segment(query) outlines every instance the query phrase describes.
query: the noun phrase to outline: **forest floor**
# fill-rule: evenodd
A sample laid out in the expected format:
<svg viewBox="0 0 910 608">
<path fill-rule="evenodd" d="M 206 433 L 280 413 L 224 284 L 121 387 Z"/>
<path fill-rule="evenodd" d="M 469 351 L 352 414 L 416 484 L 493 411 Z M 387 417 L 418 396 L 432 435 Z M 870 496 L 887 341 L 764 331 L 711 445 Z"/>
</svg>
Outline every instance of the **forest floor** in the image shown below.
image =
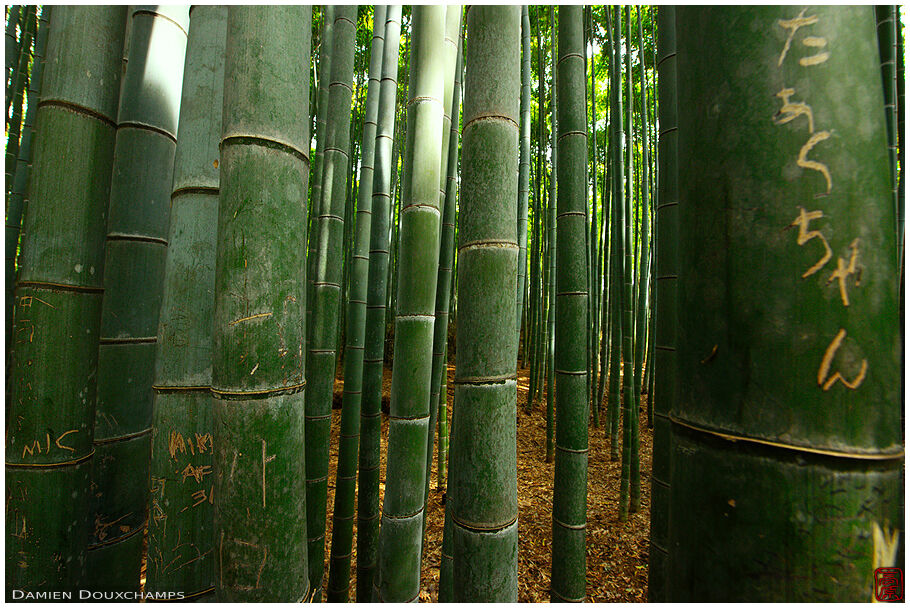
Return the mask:
<svg viewBox="0 0 910 608">
<path fill-rule="evenodd" d="M 641 504 L 638 512 L 630 514 L 626 522 L 620 522 L 618 515 L 621 463 L 610 459 L 610 439 L 603 425 L 589 428 L 589 444 L 587 544 L 587 602 L 647 602 L 647 584 L 650 514 L 650 480 L 652 445 L 652 433 L 647 424 L 646 400 L 643 396 L 640 414 L 640 434 Z M 536 404 L 530 415 L 525 413 L 529 369 L 520 369 L 518 380 L 517 452 L 518 460 L 519 543 L 518 562 L 518 602 L 549 602 L 552 494 L 554 465 L 545 461 L 546 432 L 545 403 Z M 439 574 L 444 514 L 444 492 L 437 488 L 436 457 L 434 453 L 427 516 L 425 553 L 423 557 L 420 601 L 438 602 Z M 331 526 L 343 380 L 335 381 L 327 511 L 328 529 L 326 538 L 331 540 Z M 382 414 L 381 471 L 385 472 L 388 417 Z M 385 368 L 383 382 L 383 409 L 387 411 L 392 369 Z M 450 414 L 453 400 L 454 365 L 448 365 L 447 402 Z M 356 570 L 352 567 L 351 602 L 354 598 Z M 327 581 L 330 543 L 327 539 L 325 559 Z M 380 493 L 384 493 L 384 483 L 380 483 Z M 353 560 L 356 564 L 356 540 Z"/>
</svg>

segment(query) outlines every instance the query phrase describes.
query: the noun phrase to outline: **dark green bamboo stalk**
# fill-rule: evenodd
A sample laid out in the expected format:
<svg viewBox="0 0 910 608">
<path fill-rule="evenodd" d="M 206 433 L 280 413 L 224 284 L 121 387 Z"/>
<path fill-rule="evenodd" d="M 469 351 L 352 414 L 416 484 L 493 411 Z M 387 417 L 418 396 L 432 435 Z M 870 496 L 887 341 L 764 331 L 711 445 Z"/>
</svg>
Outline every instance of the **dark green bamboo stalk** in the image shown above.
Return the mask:
<svg viewBox="0 0 910 608">
<path fill-rule="evenodd" d="M 315 151 L 309 190 L 306 271 L 307 279 L 306 302 L 306 330 L 305 341 L 307 353 L 313 335 L 312 320 L 313 309 L 311 305 L 314 295 L 314 283 L 316 272 L 317 244 L 319 239 L 319 225 L 316 218 L 323 213 L 322 205 L 325 199 L 322 195 L 324 151 L 326 146 L 327 111 L 329 84 L 331 79 L 334 37 L 335 5 L 325 5 L 322 10 L 323 16 L 323 31 L 320 43 L 318 79 L 318 91 L 316 103 L 315 140 Z"/>
<path fill-rule="evenodd" d="M 321 600 L 324 572 L 327 484 L 332 397 L 336 363 L 335 352 L 342 280 L 343 238 L 345 209 L 348 181 L 352 88 L 357 5 L 337 5 L 335 11 L 331 72 L 327 105 L 327 121 L 322 162 L 322 199 L 314 225 L 316 236 L 312 298 L 306 304 L 312 315 L 306 360 L 306 443 L 308 559 L 310 582 L 316 600 Z"/>
<path fill-rule="evenodd" d="M 620 456 L 619 436 L 621 399 L 620 378 L 620 369 L 623 338 L 627 332 L 622 323 L 624 249 L 621 243 L 625 237 L 624 221 L 626 193 L 624 179 L 625 172 L 623 148 L 624 118 L 622 97 L 621 20 L 619 8 L 616 7 L 612 22 L 611 46 L 612 50 L 611 69 L 611 111 L 612 137 L 614 141 L 611 169 L 613 178 L 611 246 L 613 246 L 611 280 L 612 320 L 610 358 L 609 399 L 610 421 L 609 429 L 611 441 L 611 460 L 618 460 Z"/>
<path fill-rule="evenodd" d="M 638 11 L 639 38 L 638 42 L 641 74 L 641 104 L 640 109 L 641 127 L 642 171 L 640 175 L 641 209 L 641 252 L 639 263 L 637 325 L 635 351 L 635 371 L 631 425 L 630 502 L 629 509 L 632 513 L 639 511 L 641 486 L 639 452 L 639 410 L 641 399 L 642 384 L 644 380 L 644 357 L 648 342 L 649 292 L 651 271 L 650 238 L 650 206 L 649 187 L 650 183 L 648 141 L 648 127 L 642 18 L 640 5 Z"/>
<path fill-rule="evenodd" d="M 517 219 L 519 120 L 521 11 L 519 6 L 499 7 L 477 5 L 469 10 L 464 113 L 464 150 L 459 241 L 459 281 L 461 314 L 457 325 L 455 398 L 459 421 L 452 438 L 452 485 L 456 498 L 452 518 L 454 600 L 462 602 L 517 601 L 518 526 L 516 436 L 516 316 L 513 309 L 518 266 Z"/>
<path fill-rule="evenodd" d="M 130 57 L 121 90 L 105 253 L 104 291 L 98 361 L 98 390 L 95 417 L 93 485 L 92 495 L 94 527 L 89 540 L 88 567 L 93 587 L 100 590 L 139 590 L 143 535 L 147 523 L 153 391 L 158 322 L 164 278 L 176 139 L 188 26 L 188 8 L 134 7 L 131 20 Z"/>
<path fill-rule="evenodd" d="M 363 367 L 357 515 L 357 583 L 356 598 L 358 602 L 370 601 L 377 558 L 379 527 L 380 444 L 382 374 L 385 328 L 385 298 L 389 243 L 390 182 L 392 171 L 392 136 L 394 132 L 401 17 L 401 6 L 390 5 L 387 10 L 385 28 L 375 147 L 373 183 L 362 186 L 371 192 L 372 204 Z"/>
<path fill-rule="evenodd" d="M 216 545 L 213 522 L 214 501 L 213 480 L 203 473 L 212 472 L 214 447 L 211 402 L 212 356 L 212 317 L 214 302 L 219 175 L 217 164 L 221 122 L 227 7 L 201 5 L 191 8 L 175 161 L 167 258 L 159 326 L 155 374 L 149 505 L 148 561 L 145 592 L 183 591 L 187 597 L 211 597 L 214 592 Z M 193 473 L 203 475 L 199 481 Z"/>
<path fill-rule="evenodd" d="M 554 457 L 555 415 L 555 328 L 556 270 L 556 243 L 558 163 L 557 135 L 558 123 L 558 89 L 554 86 L 551 99 L 551 172 L 550 193 L 548 201 L 547 234 L 547 307 L 546 358 L 547 416 L 547 429 L 546 462 L 552 462 Z M 557 40 L 555 10 L 550 6 L 550 26 L 551 42 L 550 53 L 552 78 L 555 83 L 557 79 Z"/>
<path fill-rule="evenodd" d="M 625 521 L 629 506 L 630 468 L 631 464 L 633 416 L 638 410 L 634 394 L 635 375 L 633 357 L 633 341 L 634 295 L 633 284 L 635 272 L 635 250 L 632 181 L 633 174 L 632 113 L 632 80 L 631 57 L 631 25 L 630 8 L 627 4 L 624 11 L 625 39 L 625 76 L 624 85 L 626 98 L 625 133 L 626 146 L 625 150 L 626 178 L 627 189 L 622 204 L 623 213 L 620 217 L 620 226 L 623 233 L 622 245 L 623 279 L 620 301 L 622 308 L 621 322 L 622 326 L 622 376 L 623 380 L 622 395 L 622 459 L 619 512 L 620 521 Z"/>
<path fill-rule="evenodd" d="M 304 317 L 305 277 L 301 271 L 300 255 L 306 246 L 306 196 L 309 171 L 308 75 L 311 7 L 230 7 L 228 15 L 225 70 L 213 348 L 213 397 L 215 428 L 215 527 L 218 550 L 217 589 L 219 601 L 300 601 L 310 595 L 307 564 L 304 420 Z M 272 70 L 260 71 L 260 65 L 274 66 Z"/>
<path fill-rule="evenodd" d="M 896 566 L 903 526 L 901 410 L 894 217 L 885 124 L 882 104 L 874 24 L 871 7 L 779 7 L 677 8 L 680 176 L 680 220 L 679 377 L 687 379 L 671 416 L 673 441 L 670 505 L 670 601 L 735 601 L 757 597 L 772 601 L 867 601 L 872 598 L 874 569 Z M 697 111 L 718 101 L 708 82 L 725 81 L 728 92 L 717 113 Z M 717 35 L 732 23 L 737 23 L 749 40 Z M 729 139 L 732 130 L 750 137 Z"/>
<path fill-rule="evenodd" d="M 592 159 L 591 166 L 591 230 L 592 238 L 590 250 L 589 290 L 590 332 L 588 360 L 589 376 L 588 398 L 592 410 L 592 423 L 597 428 L 600 424 L 600 408 L 596 398 L 598 385 L 599 365 L 600 326 L 599 297 L 601 278 L 599 262 L 601 258 L 600 251 L 602 240 L 602 229 L 603 209 L 601 213 L 601 223 L 598 225 L 597 202 L 597 142 L 596 119 L 596 84 L 595 55 L 593 51 L 593 8 L 587 6 L 587 25 L 588 37 L 592 50 L 590 62 L 591 86 L 590 90 Z M 588 42 L 585 46 L 586 59 Z"/>
<path fill-rule="evenodd" d="M 32 42 L 37 29 L 37 23 L 36 6 L 32 5 L 25 8 L 25 25 L 22 35 L 18 66 L 15 80 L 11 88 L 11 95 L 12 113 L 8 123 L 5 156 L 5 177 L 7 200 L 13 181 L 19 149 L 23 112 L 23 102 L 25 94 L 29 87 L 29 64 L 32 57 Z"/>
<path fill-rule="evenodd" d="M 332 542 L 327 597 L 328 602 L 346 602 L 349 598 L 351 559 L 360 426 L 364 344 L 370 236 L 372 224 L 372 190 L 380 81 L 386 25 L 386 6 L 376 5 L 373 16 L 373 35 L 370 53 L 369 78 L 362 138 L 363 152 L 358 193 L 356 231 L 354 235 L 351 262 L 351 290 L 347 304 L 346 351 L 344 362 L 344 387 L 333 515 Z"/>
<path fill-rule="evenodd" d="M 587 330 L 586 307 L 586 272 L 583 262 L 585 253 L 586 163 L 587 153 L 583 29 L 581 7 L 564 5 L 560 7 L 557 72 L 558 148 L 557 154 L 558 221 L 555 301 L 559 322 L 556 328 L 556 356 L 557 446 L 554 479 L 551 600 L 556 601 L 583 601 L 585 596 L 585 542 L 588 444 L 588 402 L 586 388 L 587 368 L 584 336 Z"/>
<path fill-rule="evenodd" d="M 535 27 L 537 47 L 536 55 L 537 61 L 538 85 L 537 91 L 538 125 L 536 157 L 534 212 L 533 222 L 531 264 L 531 300 L 529 334 L 525 339 L 528 345 L 525 350 L 530 350 L 529 388 L 525 412 L 530 413 L 537 394 L 537 378 L 539 334 L 538 330 L 542 297 L 540 263 L 541 244 L 540 233 L 540 216 L 543 210 L 542 187 L 543 180 L 542 165 L 543 160 L 544 104 L 545 95 L 542 56 L 542 44 L 540 28 L 540 6 L 535 8 Z"/>
<path fill-rule="evenodd" d="M 16 305 L 11 368 L 9 426 L 6 438 L 6 493 L 7 497 L 6 580 L 8 600 L 13 589 L 40 591 L 74 591 L 84 583 L 90 502 L 89 488 L 94 452 L 92 448 L 104 262 L 105 217 L 110 193 L 125 7 L 83 7 L 61 6 L 54 9 L 40 106 L 37 111 L 31 202 L 24 218 L 19 274 L 15 293 Z"/>
<path fill-rule="evenodd" d="M 659 140 L 658 204 L 656 208 L 659 254 L 656 259 L 655 304 L 656 309 L 655 342 L 655 385 L 649 400 L 653 402 L 653 451 L 651 483 L 651 534 L 649 548 L 649 601 L 667 602 L 670 550 L 668 533 L 671 440 L 669 412 L 674 409 L 678 391 L 677 351 L 678 243 L 678 217 L 677 146 L 678 130 L 676 96 L 676 7 L 664 5 L 658 12 L 658 87 L 660 131 Z"/>
<path fill-rule="evenodd" d="M 47 43 L 49 16 L 52 8 L 46 4 L 42 9 L 42 14 L 39 20 L 35 43 L 33 65 L 29 82 L 28 105 L 23 124 L 23 129 L 14 179 L 10 193 L 6 219 L 5 243 L 6 251 L 6 345 L 7 363 L 11 345 L 11 339 L 13 322 L 14 288 L 16 269 L 16 260 L 23 214 L 27 199 L 27 189 L 32 163 L 32 151 L 35 121 L 41 90 L 41 83 L 44 67 Z"/>
<path fill-rule="evenodd" d="M 420 582 L 421 538 L 425 511 L 423 505 L 426 470 L 426 453 L 431 382 L 433 333 L 440 236 L 439 179 L 441 150 L 439 142 L 443 118 L 445 8 L 440 6 L 414 6 L 412 15 L 413 26 L 409 81 L 408 124 L 401 195 L 400 230 L 400 255 L 398 263 L 398 294 L 395 315 L 394 352 L 390 406 L 386 485 L 383 504 L 376 577 L 376 598 L 380 601 L 411 601 L 418 597 Z"/>
</svg>

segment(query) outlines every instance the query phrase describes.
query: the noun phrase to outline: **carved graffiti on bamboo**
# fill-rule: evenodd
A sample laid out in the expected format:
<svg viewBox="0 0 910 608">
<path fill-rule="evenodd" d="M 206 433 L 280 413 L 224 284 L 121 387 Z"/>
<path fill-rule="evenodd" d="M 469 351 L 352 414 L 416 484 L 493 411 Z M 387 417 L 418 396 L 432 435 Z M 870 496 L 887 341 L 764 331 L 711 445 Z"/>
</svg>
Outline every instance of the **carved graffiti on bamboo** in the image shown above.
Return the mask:
<svg viewBox="0 0 910 608">
<path fill-rule="evenodd" d="M 800 28 L 818 23 L 819 19 L 817 15 L 805 16 L 809 8 L 805 8 L 793 19 L 779 19 L 776 25 L 788 31 L 788 36 L 778 60 L 777 66 L 781 66 L 789 51 L 795 35 Z M 806 67 L 821 64 L 828 60 L 830 53 L 826 51 L 820 51 L 815 54 L 799 58 L 799 65 Z M 812 36 L 807 36 L 801 40 L 802 45 L 810 49 L 822 49 L 827 46 L 827 41 L 824 37 Z"/>
<path fill-rule="evenodd" d="M 868 363 L 866 359 L 862 359 L 859 370 L 853 380 L 848 380 L 842 375 L 840 371 L 830 372 L 834 357 L 837 352 L 840 348 L 846 335 L 846 331 L 841 328 L 826 350 L 817 374 L 817 380 L 818 384 L 824 391 L 828 391 L 835 383 L 839 381 L 848 388 L 854 390 L 860 386 L 865 378 L 868 367 Z"/>
<path fill-rule="evenodd" d="M 223 530 L 219 542 L 219 569 L 223 585 L 236 590 L 249 591 L 260 588 L 261 576 L 268 557 L 268 548 L 247 540 L 226 537 Z"/>
<path fill-rule="evenodd" d="M 826 130 L 815 132 L 814 114 L 810 106 L 803 101 L 791 101 L 791 97 L 796 93 L 795 88 L 785 87 L 775 94 L 781 101 L 781 106 L 777 113 L 771 118 L 776 125 L 786 124 L 801 116 L 806 116 L 808 123 L 809 138 L 801 148 L 797 156 L 796 163 L 799 167 L 816 171 L 822 174 L 826 183 L 826 190 L 824 194 L 830 194 L 832 186 L 832 177 L 827 165 L 819 161 L 808 158 L 809 153 L 817 144 L 830 138 L 831 132 Z"/>
<path fill-rule="evenodd" d="M 809 222 L 823 217 L 822 211 L 818 210 L 807 212 L 802 206 L 798 207 L 800 214 L 788 227 L 798 227 L 797 245 L 802 246 L 814 239 L 819 239 L 824 247 L 825 251 L 824 255 L 813 265 L 806 270 L 802 275 L 804 279 L 816 273 L 829 261 L 832 256 L 832 251 L 825 236 L 819 230 L 809 230 Z"/>
<path fill-rule="evenodd" d="M 168 440 L 168 448 L 171 459 L 176 459 L 178 453 L 185 454 L 188 452 L 192 455 L 208 453 L 212 451 L 213 447 L 213 438 L 211 434 L 207 433 L 204 434 L 194 433 L 194 437 L 185 437 L 179 432 L 171 429 Z"/>
<path fill-rule="evenodd" d="M 61 450 L 71 452 L 75 452 L 75 448 L 63 443 L 63 439 L 69 435 L 80 432 L 76 429 L 72 429 L 63 433 L 52 442 L 50 432 L 46 432 L 46 437 L 42 439 L 36 439 L 30 444 L 23 445 L 22 456 L 23 460 L 28 456 L 33 456 L 36 454 L 47 454 L 52 451 Z"/>
</svg>

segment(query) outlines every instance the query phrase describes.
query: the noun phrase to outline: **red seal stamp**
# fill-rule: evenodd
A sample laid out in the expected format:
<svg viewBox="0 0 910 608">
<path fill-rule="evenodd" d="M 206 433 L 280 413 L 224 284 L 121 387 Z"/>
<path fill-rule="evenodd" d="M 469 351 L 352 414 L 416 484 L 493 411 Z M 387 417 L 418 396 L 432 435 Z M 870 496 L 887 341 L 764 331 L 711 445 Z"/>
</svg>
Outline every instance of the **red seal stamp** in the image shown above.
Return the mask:
<svg viewBox="0 0 910 608">
<path fill-rule="evenodd" d="M 880 602 L 902 602 L 904 599 L 904 587 L 903 574 L 901 568 L 891 567 L 882 567 L 876 569 L 874 573 L 874 591 L 876 600 Z"/>
</svg>

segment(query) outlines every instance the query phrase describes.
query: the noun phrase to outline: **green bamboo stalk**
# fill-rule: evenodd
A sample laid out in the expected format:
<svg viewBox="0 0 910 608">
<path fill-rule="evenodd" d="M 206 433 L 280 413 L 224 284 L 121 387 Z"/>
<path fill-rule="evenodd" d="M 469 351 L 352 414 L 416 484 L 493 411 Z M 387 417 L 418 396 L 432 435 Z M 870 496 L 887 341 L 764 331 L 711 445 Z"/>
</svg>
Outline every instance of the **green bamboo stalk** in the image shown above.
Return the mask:
<svg viewBox="0 0 910 608">
<path fill-rule="evenodd" d="M 591 194 L 592 240 L 590 250 L 590 281 L 589 286 L 590 332 L 588 360 L 589 376 L 588 398 L 592 411 L 592 422 L 595 428 L 600 426 L 600 409 L 596 398 L 598 386 L 599 364 L 598 354 L 600 342 L 600 334 L 599 293 L 601 280 L 599 263 L 602 238 L 602 226 L 603 212 L 601 212 L 601 221 L 598 225 L 597 202 L 597 143 L 596 120 L 596 83 L 595 56 L 593 52 L 593 7 L 587 6 L 587 31 L 592 50 L 590 62 L 591 86 L 590 102 L 591 106 L 591 125 L 590 129 L 592 142 L 591 169 Z M 586 59 L 588 45 L 586 41 L 585 47 Z"/>
<path fill-rule="evenodd" d="M 24 208 L 26 204 L 27 187 L 31 171 L 33 139 L 37 109 L 41 92 L 41 83 L 47 46 L 48 24 L 51 7 L 46 5 L 42 9 L 35 40 L 35 50 L 31 74 L 29 82 L 28 105 L 23 123 L 23 129 L 14 179 L 10 193 L 6 219 L 5 243 L 6 251 L 6 347 L 7 363 L 10 351 L 13 320 L 14 288 L 16 269 L 16 257 L 19 246 L 19 240 Z"/>
<path fill-rule="evenodd" d="M 586 307 L 586 271 L 583 263 L 585 251 L 586 165 L 587 151 L 583 30 L 582 9 L 578 6 L 560 6 L 557 73 L 558 144 L 557 161 L 558 198 L 557 271 L 555 295 L 558 321 L 556 328 L 556 355 L 557 445 L 553 497 L 553 534 L 551 600 L 556 601 L 583 601 L 585 597 L 585 542 L 588 444 L 587 369 L 584 336 L 587 330 Z"/>
<path fill-rule="evenodd" d="M 445 32 L 444 94 L 443 99 L 444 108 L 439 191 L 439 207 L 443 217 L 440 223 L 440 248 L 436 287 L 436 296 L 429 412 L 430 416 L 427 437 L 427 455 L 424 500 L 425 509 L 429 498 L 431 468 L 435 444 L 440 388 L 444 371 L 444 358 L 446 353 L 450 294 L 454 239 L 454 198 L 451 202 L 451 209 L 446 208 L 446 194 L 449 177 L 448 166 L 450 147 L 452 115 L 457 123 L 457 113 L 461 103 L 454 103 L 455 74 L 461 68 L 457 64 L 458 50 L 461 37 L 462 5 L 447 5 Z M 446 212 L 449 212 L 449 225 L 445 226 Z"/>
<path fill-rule="evenodd" d="M 301 601 L 310 595 L 307 564 L 304 420 L 304 313 L 305 280 L 299 259 L 306 246 L 306 196 L 309 171 L 308 75 L 311 7 L 253 7 L 231 6 L 228 13 L 225 70 L 215 297 L 212 388 L 215 426 L 215 536 L 218 549 L 217 594 L 219 601 Z M 260 65 L 273 66 L 269 71 L 259 70 Z"/>
<path fill-rule="evenodd" d="M 648 400 L 653 401 L 653 441 L 651 487 L 651 535 L 649 547 L 649 601 L 667 602 L 670 551 L 668 522 L 671 463 L 671 440 L 669 412 L 674 409 L 678 393 L 677 348 L 678 246 L 678 213 L 677 151 L 678 129 L 676 94 L 676 72 L 677 64 L 676 41 L 676 7 L 664 5 L 658 12 L 658 87 L 660 132 L 659 139 L 658 205 L 655 210 L 659 253 L 656 259 L 655 286 L 655 374 L 654 389 Z"/>
<path fill-rule="evenodd" d="M 147 524 L 153 391 L 158 321 L 166 259 L 172 182 L 188 23 L 188 7 L 136 7 L 132 9 L 129 61 L 121 89 L 105 252 L 104 291 L 98 361 L 98 389 L 95 416 L 93 487 L 92 496 L 94 527 L 90 536 L 87 567 L 95 590 L 139 590 L 144 528 Z"/>
<path fill-rule="evenodd" d="M 21 40 L 21 50 L 15 80 L 11 88 L 11 94 L 12 114 L 8 121 L 5 155 L 6 162 L 5 167 L 7 203 L 15 172 L 19 149 L 23 114 L 23 102 L 26 92 L 29 88 L 29 64 L 33 54 L 32 43 L 37 27 L 36 5 L 26 6 L 25 12 L 25 25 Z"/>
<path fill-rule="evenodd" d="M 530 85 L 531 73 L 530 50 L 530 21 L 527 5 L 522 5 L 521 26 L 521 58 L 520 133 L 518 197 L 518 217 L 517 232 L 519 245 L 516 314 L 516 345 L 520 340 L 522 312 L 524 308 L 524 298 L 527 252 L 527 243 L 528 203 L 530 183 L 530 139 L 531 135 L 530 112 Z"/>
<path fill-rule="evenodd" d="M 318 78 L 318 91 L 316 103 L 316 145 L 309 191 L 306 269 L 307 279 L 306 302 L 306 332 L 305 341 L 307 354 L 313 334 L 311 302 L 314 296 L 314 278 L 316 274 L 317 245 L 319 238 L 319 225 L 316 218 L 323 213 L 322 205 L 325 199 L 322 195 L 324 152 L 326 145 L 327 111 L 329 83 L 331 79 L 334 37 L 335 5 L 324 5 L 323 10 L 323 34 L 320 43 Z"/>
<path fill-rule="evenodd" d="M 426 470 L 426 453 L 431 383 L 434 314 L 440 238 L 439 179 L 441 150 L 439 140 L 443 120 L 445 7 L 420 5 L 413 8 L 408 111 L 400 216 L 400 255 L 398 263 L 398 294 L 395 315 L 395 336 L 390 406 L 386 480 L 375 584 L 378 601 L 409 601 L 418 598 L 420 583 L 421 540 L 425 510 L 423 504 Z"/>
<path fill-rule="evenodd" d="M 346 351 L 344 362 L 344 387 L 333 515 L 333 529 L 327 597 L 328 602 L 348 602 L 350 587 L 351 553 L 353 542 L 353 527 L 360 429 L 364 344 L 370 237 L 372 224 L 372 190 L 380 82 L 386 24 L 386 6 L 376 5 L 373 16 L 373 34 L 370 53 L 369 78 L 362 135 L 363 153 L 358 194 L 356 231 L 354 235 L 351 274 L 351 290 L 347 304 Z"/>
<path fill-rule="evenodd" d="M 6 438 L 6 489 L 7 499 L 6 576 L 7 600 L 14 589 L 38 591 L 72 591 L 84 584 L 90 501 L 89 487 L 94 453 L 92 446 L 104 261 L 105 216 L 110 192 L 125 7 L 85 7 L 55 6 L 50 31 L 41 102 L 37 111 L 31 201 L 24 219 L 16 302 L 11 369 L 9 427 Z"/>
<path fill-rule="evenodd" d="M 884 94 L 885 121 L 892 180 L 892 196 L 896 215 L 898 215 L 897 118 L 896 100 L 897 96 L 896 73 L 896 25 L 894 17 L 894 7 L 890 5 L 875 5 L 876 29 L 880 62 L 881 77 Z M 897 240 L 899 242 L 896 261 L 900 264 L 902 233 L 898 222 L 897 227 Z"/>
<path fill-rule="evenodd" d="M 640 180 L 641 204 L 641 252 L 639 263 L 637 326 L 635 350 L 635 366 L 636 374 L 634 379 L 631 427 L 630 499 L 629 511 L 633 513 L 639 511 L 641 486 L 639 452 L 639 413 L 642 385 L 644 378 L 644 356 L 649 337 L 648 327 L 649 307 L 650 267 L 651 263 L 650 246 L 650 207 L 649 186 L 650 182 L 648 144 L 648 130 L 643 35 L 643 29 L 640 5 L 638 11 L 639 38 L 638 42 L 641 74 L 641 104 L 640 108 L 642 156 Z"/>
<path fill-rule="evenodd" d="M 547 316 L 546 351 L 547 419 L 547 431 L 546 462 L 552 462 L 554 457 L 554 447 L 556 407 L 555 398 L 555 333 L 556 265 L 556 242 L 558 163 L 557 135 L 558 123 L 558 104 L 559 94 L 558 89 L 554 86 L 551 99 L 551 171 L 550 194 L 548 200 L 547 233 Z M 552 81 L 557 81 L 557 40 L 555 10 L 550 6 L 550 23 L 551 45 L 550 50 Z"/>
<path fill-rule="evenodd" d="M 610 293 L 612 302 L 612 322 L 610 356 L 609 401 L 610 418 L 611 460 L 616 461 L 620 456 L 619 436 L 621 399 L 620 378 L 620 369 L 623 338 L 627 332 L 622 323 L 623 278 L 624 252 L 621 241 L 625 238 L 624 213 L 626 196 L 623 160 L 623 124 L 625 120 L 622 101 L 621 22 L 618 6 L 612 19 L 611 56 L 611 120 L 614 142 L 611 169 L 613 177 L 611 247 L 612 245 L 612 280 Z"/>
<path fill-rule="evenodd" d="M 671 417 L 673 440 L 669 528 L 671 601 L 735 601 L 758 597 L 771 601 L 867 601 L 872 598 L 874 569 L 896 566 L 903 525 L 901 409 L 894 217 L 885 127 L 883 100 L 871 7 L 779 7 L 677 8 L 680 176 L 680 239 L 679 376 L 686 379 Z M 697 111 L 718 100 L 706 87 L 720 77 L 729 91 L 716 114 Z M 716 35 L 732 23 L 751 35 L 738 40 Z M 750 137 L 730 139 L 725 135 L 734 131 Z"/>
<path fill-rule="evenodd" d="M 530 267 L 530 298 L 528 330 L 525 337 L 525 355 L 530 362 L 529 375 L 529 388 L 525 405 L 525 414 L 531 414 L 537 393 L 538 341 L 539 312 L 542 293 L 540 279 L 540 216 L 542 208 L 541 186 L 542 178 L 541 166 L 543 153 L 543 105 L 544 95 L 539 7 L 536 7 L 534 21 L 537 46 L 536 52 L 538 80 L 537 96 L 538 118 L 537 144 L 536 149 L 535 194 L 533 204 Z"/>
<path fill-rule="evenodd" d="M 897 102 L 897 147 L 899 173 L 898 180 L 898 199 L 897 220 L 899 229 L 898 236 L 898 246 L 900 253 L 900 285 L 903 286 L 904 264 L 904 236 L 905 218 L 904 203 L 905 197 L 904 178 L 906 166 L 904 162 L 905 142 L 905 87 L 903 23 L 900 27 L 895 27 L 896 63 L 895 78 L 896 82 Z M 901 309 L 903 311 L 903 296 L 900 295 Z M 894 18 L 896 24 L 900 21 L 897 13 Z"/>
<path fill-rule="evenodd" d="M 335 11 L 331 72 L 328 96 L 321 194 L 322 198 L 314 225 L 316 236 L 312 297 L 306 304 L 312 314 L 306 361 L 306 378 L 307 382 L 305 427 L 308 558 L 310 585 L 318 602 L 323 593 L 327 489 L 331 411 L 336 359 L 335 355 L 342 275 L 344 217 L 348 182 L 351 108 L 355 35 L 357 11 L 357 5 L 337 5 Z"/>
<path fill-rule="evenodd" d="M 13 71 L 16 65 L 19 52 L 19 43 L 17 39 L 16 32 L 19 25 L 24 7 L 16 5 L 8 5 L 6 9 L 5 52 L 5 57 L 6 77 L 5 76 L 6 96 L 7 101 L 11 99 L 10 90 L 10 84 Z M 6 119 L 8 124 L 8 107 L 7 109 Z"/>
<path fill-rule="evenodd" d="M 11 19 L 13 32 L 7 31 L 7 37 L 11 32 L 14 42 L 13 53 L 9 55 L 7 60 L 13 62 L 9 71 L 6 89 L 6 111 L 5 115 L 7 131 L 10 126 L 10 110 L 12 106 L 19 81 L 24 71 L 22 57 L 26 56 L 25 66 L 27 67 L 27 57 L 29 53 L 29 46 L 25 40 L 25 32 L 28 27 L 29 15 L 35 11 L 33 6 L 14 7 L 15 21 Z M 18 25 L 19 36 L 16 40 L 15 31 Z"/>
<path fill-rule="evenodd" d="M 213 429 L 211 405 L 212 359 L 212 327 L 215 281 L 215 255 L 219 189 L 218 146 L 220 142 L 227 7 L 201 5 L 191 8 L 175 161 L 167 258 L 158 333 L 154 393 L 150 478 L 147 576 L 145 592 L 183 591 L 187 597 L 212 597 L 215 583 L 215 537 L 213 525 L 214 499 L 212 479 L 204 476 L 198 482 L 192 472 L 211 472 L 213 465 Z"/>
<path fill-rule="evenodd" d="M 638 410 L 634 394 L 635 378 L 633 356 L 633 345 L 634 293 L 633 286 L 635 270 L 635 252 L 632 181 L 633 172 L 632 117 L 632 80 L 631 57 L 631 26 L 630 7 L 626 4 L 624 12 L 625 38 L 625 79 L 624 84 L 626 99 L 625 131 L 626 137 L 625 159 L 627 187 L 620 218 L 620 225 L 623 232 L 622 246 L 623 272 L 623 282 L 620 300 L 622 308 L 622 375 L 623 379 L 622 396 L 622 459 L 619 514 L 620 521 L 626 521 L 629 505 L 630 470 L 631 464 L 633 416 Z"/>
<path fill-rule="evenodd" d="M 382 374 L 385 330 L 385 304 L 389 241 L 390 182 L 392 171 L 392 136 L 394 132 L 401 19 L 401 6 L 390 5 L 387 9 L 378 106 L 378 113 L 372 186 L 363 185 L 372 194 L 372 215 L 370 236 L 366 315 L 364 344 L 357 514 L 357 580 L 356 601 L 361 602 L 371 601 L 378 546 L 379 522 L 380 444 Z"/>
<path fill-rule="evenodd" d="M 469 10 L 463 136 L 464 151 L 459 239 L 459 280 L 461 315 L 457 326 L 455 400 L 460 419 L 452 438 L 452 488 L 457 497 L 452 515 L 453 579 L 455 602 L 517 601 L 518 507 L 517 503 L 516 400 L 517 319 L 513 309 L 518 267 L 517 219 L 519 120 L 521 10 L 519 6 L 499 7 L 477 5 Z"/>
</svg>

